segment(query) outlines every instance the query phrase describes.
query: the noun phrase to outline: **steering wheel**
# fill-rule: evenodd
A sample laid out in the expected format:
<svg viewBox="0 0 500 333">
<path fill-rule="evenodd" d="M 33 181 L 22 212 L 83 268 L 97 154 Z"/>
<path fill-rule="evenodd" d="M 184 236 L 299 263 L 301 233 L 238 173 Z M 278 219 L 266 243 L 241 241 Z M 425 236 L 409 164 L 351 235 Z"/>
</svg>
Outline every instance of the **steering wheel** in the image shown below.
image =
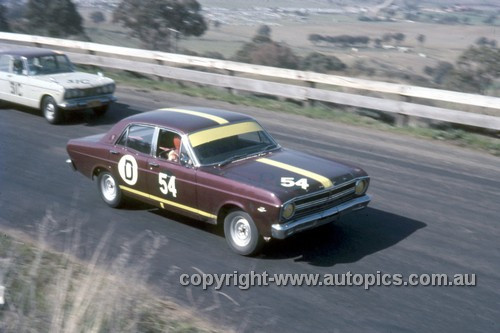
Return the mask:
<svg viewBox="0 0 500 333">
<path fill-rule="evenodd" d="M 168 160 L 168 154 L 174 149 L 170 148 L 159 147 L 160 151 L 161 150 L 158 154 L 158 157 Z"/>
</svg>

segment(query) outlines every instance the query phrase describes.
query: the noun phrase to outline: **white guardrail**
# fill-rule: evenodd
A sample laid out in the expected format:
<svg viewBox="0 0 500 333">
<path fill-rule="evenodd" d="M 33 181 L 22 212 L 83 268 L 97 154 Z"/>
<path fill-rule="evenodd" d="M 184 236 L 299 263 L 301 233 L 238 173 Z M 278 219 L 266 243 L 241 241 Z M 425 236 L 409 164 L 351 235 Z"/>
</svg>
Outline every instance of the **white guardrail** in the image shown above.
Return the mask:
<svg viewBox="0 0 500 333">
<path fill-rule="evenodd" d="M 229 61 L 161 52 L 46 37 L 0 32 L 0 41 L 25 44 L 41 47 L 64 48 L 75 63 L 132 71 L 171 79 L 221 87 L 306 101 L 315 100 L 393 113 L 407 116 L 424 118 L 500 131 L 500 117 L 443 108 L 426 105 L 321 89 L 312 87 L 317 83 L 335 86 L 415 98 L 460 104 L 493 109 L 500 112 L 500 98 L 487 96 L 421 87 L 375 81 L 302 71 L 247 64 Z M 294 80 L 308 83 L 309 87 L 234 76 L 235 72 L 280 79 Z M 169 66 L 164 64 L 174 64 L 178 66 L 194 66 L 207 69 L 228 71 L 229 75 L 219 74 Z"/>
</svg>

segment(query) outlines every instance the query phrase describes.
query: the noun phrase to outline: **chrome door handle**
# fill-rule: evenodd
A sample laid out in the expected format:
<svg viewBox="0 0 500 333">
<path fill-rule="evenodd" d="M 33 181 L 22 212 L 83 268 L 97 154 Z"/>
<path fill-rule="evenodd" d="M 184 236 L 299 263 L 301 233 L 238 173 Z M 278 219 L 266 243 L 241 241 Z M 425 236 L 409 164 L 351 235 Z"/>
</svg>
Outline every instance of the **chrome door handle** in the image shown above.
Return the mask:
<svg viewBox="0 0 500 333">
<path fill-rule="evenodd" d="M 159 167 L 159 164 L 155 162 L 148 162 L 148 165 L 152 167 Z"/>
<path fill-rule="evenodd" d="M 120 153 L 119 152 L 114 150 L 110 150 L 109 152 L 114 155 L 119 155 Z"/>
</svg>

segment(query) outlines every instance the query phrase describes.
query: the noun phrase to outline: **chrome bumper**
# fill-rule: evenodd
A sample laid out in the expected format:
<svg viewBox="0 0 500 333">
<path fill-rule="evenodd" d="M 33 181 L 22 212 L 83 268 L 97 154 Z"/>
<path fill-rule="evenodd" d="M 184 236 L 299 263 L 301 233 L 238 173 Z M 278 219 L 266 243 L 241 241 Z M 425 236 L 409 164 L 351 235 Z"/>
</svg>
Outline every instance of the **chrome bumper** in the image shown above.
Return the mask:
<svg viewBox="0 0 500 333">
<path fill-rule="evenodd" d="M 73 171 L 77 171 L 76 167 L 71 159 L 67 159 L 66 161 L 66 165 L 67 164 L 71 167 Z"/>
<path fill-rule="evenodd" d="M 295 233 L 314 228 L 331 222 L 335 220 L 340 216 L 349 212 L 365 208 L 371 200 L 371 195 L 364 195 L 324 211 L 312 214 L 308 216 L 296 220 L 281 224 L 272 224 L 272 238 L 283 239 L 288 237 Z"/>
<path fill-rule="evenodd" d="M 100 95 L 102 96 L 97 96 L 81 98 L 65 100 L 63 102 L 58 104 L 58 107 L 65 110 L 78 110 L 82 109 L 98 107 L 102 106 L 107 105 L 116 101 L 116 97 L 112 95 Z"/>
</svg>

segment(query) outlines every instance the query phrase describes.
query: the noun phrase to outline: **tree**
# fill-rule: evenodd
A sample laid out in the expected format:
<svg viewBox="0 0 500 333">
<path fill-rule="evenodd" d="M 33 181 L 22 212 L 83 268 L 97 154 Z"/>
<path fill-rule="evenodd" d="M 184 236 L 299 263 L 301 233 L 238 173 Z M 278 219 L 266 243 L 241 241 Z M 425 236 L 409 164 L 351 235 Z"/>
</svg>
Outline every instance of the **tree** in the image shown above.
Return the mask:
<svg viewBox="0 0 500 333">
<path fill-rule="evenodd" d="M 426 36 L 422 34 L 420 34 L 417 36 L 417 40 L 420 44 L 424 44 L 425 40 L 426 40 Z"/>
<path fill-rule="evenodd" d="M 238 50 L 234 58 L 237 61 L 268 66 L 277 67 L 296 69 L 299 65 L 299 59 L 288 46 L 282 43 L 278 43 L 271 40 L 271 38 L 259 34 L 259 29 L 252 40 L 252 42 L 244 44 L 242 48 Z"/>
<path fill-rule="evenodd" d="M 152 49 L 171 50 L 173 43 L 173 39 L 177 39 L 179 34 L 186 36 L 201 36 L 207 29 L 207 25 L 201 13 L 201 5 L 195 0 L 123 0 L 116 9 L 113 14 L 113 21 L 120 23 L 131 30 L 131 35 L 140 39 L 145 47 Z"/>
<path fill-rule="evenodd" d="M 487 17 L 487 18 L 483 20 L 483 23 L 488 24 L 494 24 L 497 19 L 497 15 L 496 14 L 492 14 Z"/>
<path fill-rule="evenodd" d="M 393 37 L 399 45 L 403 40 L 404 40 L 406 36 L 404 35 L 406 34 L 400 33 L 395 33 L 393 36 Z"/>
<path fill-rule="evenodd" d="M 262 25 L 258 28 L 257 32 L 257 36 L 261 36 L 266 37 L 270 39 L 271 37 L 271 28 L 267 25 Z"/>
<path fill-rule="evenodd" d="M 425 73 L 431 76 L 434 83 L 438 84 L 442 84 L 451 73 L 453 73 L 454 67 L 451 63 L 444 61 L 439 61 L 436 67 L 433 68 L 429 67 L 425 67 L 424 72 L 425 70 Z"/>
<path fill-rule="evenodd" d="M 316 72 L 321 73 L 325 73 L 329 71 L 336 70 L 342 70 L 346 68 L 346 65 L 338 58 L 334 56 L 329 56 L 316 52 L 311 53 L 301 60 L 300 65 L 301 70 L 307 70 Z"/>
<path fill-rule="evenodd" d="M 382 37 L 382 41 L 386 43 L 391 41 L 393 38 L 393 34 L 389 33 L 384 33 L 384 35 Z"/>
<path fill-rule="evenodd" d="M 10 27 L 6 17 L 8 17 L 7 8 L 2 4 L 0 4 L 0 31 L 7 32 L 11 32 Z"/>
<path fill-rule="evenodd" d="M 472 91 L 484 93 L 494 80 L 500 79 L 500 48 L 483 46 L 481 47 L 476 47 L 472 46 L 462 53 L 457 62 L 457 68 L 458 66 L 457 74 L 460 74 L 462 77 L 471 79 L 466 83 L 472 87 Z"/>
<path fill-rule="evenodd" d="M 82 18 L 77 11 L 75 6 L 71 0 L 29 0 L 26 6 L 24 17 L 27 20 L 26 29 L 28 33 L 46 35 L 56 37 L 65 37 L 75 35 L 85 35 L 82 25 Z"/>
<path fill-rule="evenodd" d="M 213 23 L 214 28 L 218 29 L 222 25 L 221 21 L 217 20 L 214 20 Z"/>
<path fill-rule="evenodd" d="M 316 34 L 309 34 L 308 39 L 311 43 L 315 45 L 319 43 L 320 42 L 324 41 L 324 37 L 322 35 Z"/>
<path fill-rule="evenodd" d="M 481 37 L 477 39 L 475 43 L 479 46 L 486 46 L 484 47 L 490 46 L 494 48 L 498 45 L 497 44 L 496 40 L 493 39 L 489 40 L 489 39 L 485 37 Z"/>
<path fill-rule="evenodd" d="M 93 11 L 90 15 L 91 20 L 96 24 L 101 23 L 106 21 L 106 17 L 104 15 L 101 11 Z"/>
<path fill-rule="evenodd" d="M 235 60 L 242 62 L 262 65 L 276 67 L 296 69 L 299 63 L 299 59 L 288 46 L 272 41 L 267 42 L 247 43 L 235 54 Z"/>
</svg>

